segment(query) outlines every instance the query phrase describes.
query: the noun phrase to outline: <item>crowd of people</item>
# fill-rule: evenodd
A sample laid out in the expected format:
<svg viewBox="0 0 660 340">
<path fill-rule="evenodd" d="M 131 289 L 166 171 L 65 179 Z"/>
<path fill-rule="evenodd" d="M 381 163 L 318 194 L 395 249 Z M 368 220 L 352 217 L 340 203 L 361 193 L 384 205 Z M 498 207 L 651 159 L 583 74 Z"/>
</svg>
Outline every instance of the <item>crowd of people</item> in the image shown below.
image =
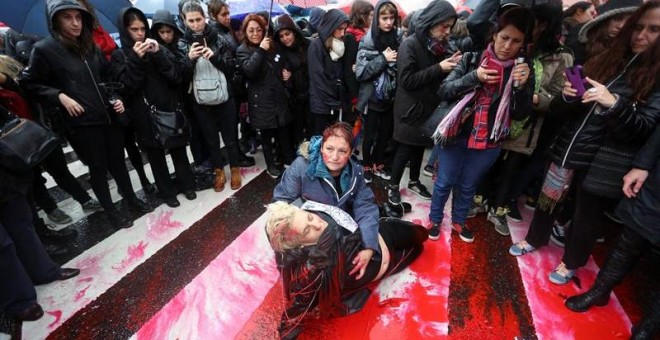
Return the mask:
<svg viewBox="0 0 660 340">
<path fill-rule="evenodd" d="M 567 307 L 576 312 L 607 303 L 611 291 L 646 249 L 658 245 L 660 206 L 658 191 L 660 92 L 660 0 L 610 0 L 597 8 L 583 0 L 563 10 L 560 0 L 539 1 L 533 5 L 516 0 L 485 0 L 473 11 L 457 12 L 450 2 L 437 0 L 403 17 L 393 1 L 354 1 L 349 15 L 338 9 L 312 8 L 306 21 L 257 11 L 238 21 L 231 18 L 231 8 L 222 0 L 207 0 L 208 14 L 197 0 L 180 0 L 179 13 L 157 10 L 150 21 L 138 7 L 125 8 L 117 16 L 118 46 L 99 24 L 87 0 L 47 0 L 47 18 L 51 35 L 30 45 L 29 58 L 16 53 L 17 39 L 7 34 L 5 56 L 0 57 L 0 126 L 15 116 L 39 122 L 56 132 L 88 167 L 93 199 L 69 171 L 60 146 L 30 173 L 14 173 L 0 165 L 0 242 L 3 267 L 22 280 L 2 281 L 1 310 L 24 322 L 42 316 L 33 285 L 76 276 L 76 269 L 60 269 L 47 258 L 67 252 L 61 241 L 75 237 L 75 230 L 54 231 L 37 215 L 40 208 L 53 223 L 66 224 L 72 221 L 49 194 L 41 171 L 45 171 L 88 212 L 103 211 L 114 228 L 129 228 L 134 222 L 113 204 L 107 177 L 110 172 L 127 206 L 139 213 L 153 212 L 155 192 L 171 208 L 179 207 L 178 193 L 193 201 L 198 190 L 224 191 L 228 176 L 231 191 L 242 187 L 240 168 L 254 166 L 257 147 L 261 145 L 267 173 L 278 180 L 266 230 L 277 259 L 290 307 L 282 318 L 281 337 L 296 337 L 309 313 L 317 308 L 325 315 L 344 315 L 358 311 L 366 300 L 365 286 L 402 269 L 422 253 L 424 241 L 439 239 L 445 204 L 452 195 L 451 228 L 463 242 L 472 242 L 479 232 L 470 228 L 470 218 L 485 213 L 498 234 L 510 235 L 508 220 L 523 220 L 517 204 L 522 196 L 535 212 L 525 239 L 510 246 L 510 255 L 523 256 L 553 242 L 565 248 L 563 258 L 547 278 L 554 284 L 567 284 L 585 264 L 600 235 L 606 213 L 616 213 L 623 223 L 621 239 L 589 292 L 566 300 Z M 412 208 L 401 197 L 400 184 L 408 167 L 407 190 L 430 202 L 429 226 L 423 227 L 397 219 Z M 632 333 L 640 339 L 658 330 L 660 298 L 655 299 L 650 312 Z M 124 159 L 125 149 L 148 199 L 136 196 Z M 372 188 L 379 184 L 388 194 L 385 202 L 376 202 Z M 146 177 L 142 153 L 148 159 L 155 185 Z M 433 177 L 431 191 L 419 179 L 423 175 Z M 170 154 L 176 177 L 171 177 L 165 155 Z M 424 153 L 430 149 L 430 160 L 424 164 Z M 37 246 L 40 252 L 24 254 Z"/>
</svg>

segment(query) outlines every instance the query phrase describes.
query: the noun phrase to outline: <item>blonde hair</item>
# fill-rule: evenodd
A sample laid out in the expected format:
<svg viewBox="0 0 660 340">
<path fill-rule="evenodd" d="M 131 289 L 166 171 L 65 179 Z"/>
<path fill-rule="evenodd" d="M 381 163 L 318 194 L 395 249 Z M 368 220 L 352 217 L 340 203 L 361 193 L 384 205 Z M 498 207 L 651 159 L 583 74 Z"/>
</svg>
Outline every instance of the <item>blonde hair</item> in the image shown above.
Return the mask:
<svg viewBox="0 0 660 340">
<path fill-rule="evenodd" d="M 273 250 L 280 252 L 298 247 L 299 246 L 298 235 L 293 236 L 289 231 L 291 227 L 293 216 L 300 208 L 294 206 L 285 202 L 279 201 L 268 205 L 267 210 L 270 215 L 266 223 L 266 232 Z"/>
<path fill-rule="evenodd" d="M 10 57 L 5 55 L 0 55 L 0 73 L 3 73 L 15 80 L 17 79 L 20 73 L 24 67 L 21 63 Z"/>
</svg>

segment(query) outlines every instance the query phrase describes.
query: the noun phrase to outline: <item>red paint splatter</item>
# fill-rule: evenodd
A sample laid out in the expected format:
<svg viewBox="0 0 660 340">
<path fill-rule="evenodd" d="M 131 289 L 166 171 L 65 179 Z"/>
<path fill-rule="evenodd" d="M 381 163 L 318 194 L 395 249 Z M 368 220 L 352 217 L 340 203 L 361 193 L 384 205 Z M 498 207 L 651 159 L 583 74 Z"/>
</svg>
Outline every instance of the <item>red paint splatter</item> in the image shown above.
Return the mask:
<svg viewBox="0 0 660 340">
<path fill-rule="evenodd" d="M 95 279 L 92 277 L 84 277 L 86 278 L 81 278 L 77 280 L 77 283 L 86 283 L 91 282 Z"/>
<path fill-rule="evenodd" d="M 77 292 L 75 296 L 75 301 L 79 301 L 81 298 L 85 296 L 86 292 L 91 286 L 91 285 Z"/>
<path fill-rule="evenodd" d="M 144 256 L 144 251 L 148 244 L 141 240 L 137 245 L 132 245 L 128 247 L 127 252 L 128 257 L 123 260 L 119 266 L 113 266 L 112 268 L 118 271 L 122 271 L 132 264 L 136 262 L 136 261 Z"/>
<path fill-rule="evenodd" d="M 56 319 L 48 325 L 48 328 L 53 328 L 57 325 L 58 325 L 61 319 L 62 315 L 62 311 L 60 310 L 57 310 L 53 311 L 46 311 L 46 314 L 48 314 L 54 317 Z"/>
<path fill-rule="evenodd" d="M 184 225 L 178 221 L 172 221 L 171 218 L 173 211 L 171 210 L 166 210 L 161 212 L 153 218 L 149 218 L 147 222 L 148 226 L 148 235 L 151 237 L 157 237 L 162 235 L 172 229 L 180 228 Z"/>
<path fill-rule="evenodd" d="M 246 266 L 246 264 L 240 261 L 238 261 L 238 266 L 244 271 L 249 274 L 257 277 L 261 277 L 263 274 L 261 273 L 263 273 L 261 269 L 251 264 L 248 265 L 250 266 Z"/>
<path fill-rule="evenodd" d="M 242 177 L 246 177 L 251 174 L 256 174 L 260 173 L 265 169 L 255 166 L 247 168 L 240 168 L 240 173 Z"/>
<path fill-rule="evenodd" d="M 410 299 L 404 298 L 390 298 L 379 302 L 379 307 L 395 307 L 399 306 L 405 302 L 409 300 Z"/>
</svg>

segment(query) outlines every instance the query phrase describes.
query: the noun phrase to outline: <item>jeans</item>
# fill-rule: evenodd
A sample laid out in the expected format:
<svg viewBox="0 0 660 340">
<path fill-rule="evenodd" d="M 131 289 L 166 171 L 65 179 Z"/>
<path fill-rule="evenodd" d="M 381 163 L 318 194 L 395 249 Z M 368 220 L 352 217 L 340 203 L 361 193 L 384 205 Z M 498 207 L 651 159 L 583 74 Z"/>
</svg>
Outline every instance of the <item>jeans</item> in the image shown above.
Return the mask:
<svg viewBox="0 0 660 340">
<path fill-rule="evenodd" d="M 491 167 L 499 155 L 500 147 L 482 150 L 467 149 L 467 137 L 459 138 L 456 143 L 441 149 L 438 154 L 439 165 L 437 178 L 434 184 L 431 208 L 429 216 L 431 223 L 441 223 L 444 216 L 444 208 L 450 193 L 454 193 L 452 205 L 452 221 L 463 225 L 467 217 L 477 185 L 483 176 Z"/>
</svg>

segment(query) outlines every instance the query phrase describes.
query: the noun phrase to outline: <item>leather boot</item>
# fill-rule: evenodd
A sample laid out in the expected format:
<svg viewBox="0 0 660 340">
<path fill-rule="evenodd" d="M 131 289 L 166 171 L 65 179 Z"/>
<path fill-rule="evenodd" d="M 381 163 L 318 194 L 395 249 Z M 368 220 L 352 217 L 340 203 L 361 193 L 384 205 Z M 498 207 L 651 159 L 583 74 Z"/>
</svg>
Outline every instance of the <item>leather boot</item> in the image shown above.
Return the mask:
<svg viewBox="0 0 660 340">
<path fill-rule="evenodd" d="M 568 298 L 565 302 L 566 307 L 576 312 L 584 312 L 593 306 L 604 306 L 608 303 L 610 294 L 612 290 L 625 276 L 633 267 L 637 262 L 644 250 L 644 242 L 641 236 L 637 235 L 628 228 L 625 228 L 616 246 L 599 272 L 593 286 L 587 292 Z"/>
<path fill-rule="evenodd" d="M 224 188 L 226 181 L 225 173 L 223 168 L 217 168 L 214 170 L 215 174 L 215 178 L 213 187 L 215 192 L 220 192 L 225 189 Z"/>
<path fill-rule="evenodd" d="M 638 324 L 632 327 L 632 331 L 631 340 L 650 340 L 654 339 L 655 334 L 660 330 L 660 293 L 656 293 L 654 298 L 651 303 L 651 304 L 641 320 Z"/>
<path fill-rule="evenodd" d="M 232 190 L 236 190 L 238 189 L 242 186 L 241 179 L 240 168 L 236 167 L 232 167 L 230 168 L 231 172 L 231 176 L 230 185 Z"/>
</svg>

